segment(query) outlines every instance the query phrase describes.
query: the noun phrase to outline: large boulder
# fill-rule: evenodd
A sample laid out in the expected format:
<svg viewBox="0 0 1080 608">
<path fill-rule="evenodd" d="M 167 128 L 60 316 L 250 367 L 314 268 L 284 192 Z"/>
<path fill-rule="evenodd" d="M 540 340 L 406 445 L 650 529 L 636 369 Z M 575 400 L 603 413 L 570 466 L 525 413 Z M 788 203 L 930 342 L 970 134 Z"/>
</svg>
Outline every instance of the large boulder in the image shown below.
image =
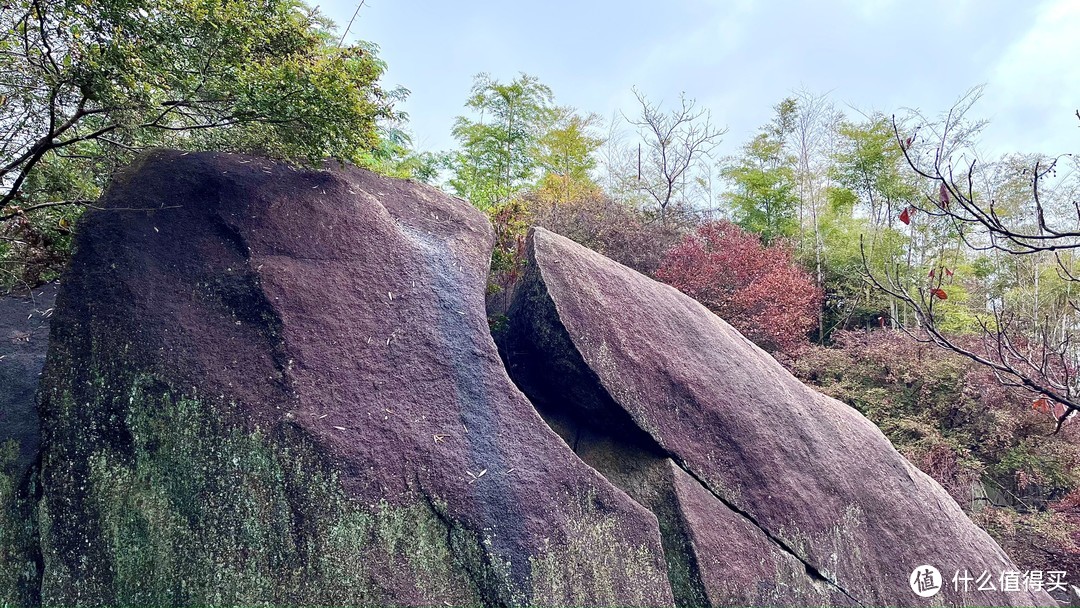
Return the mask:
<svg viewBox="0 0 1080 608">
<path fill-rule="evenodd" d="M 802 385 L 767 355 L 693 300 L 550 232 L 536 229 L 528 239 L 529 263 L 495 350 L 483 305 L 493 231 L 480 212 L 431 188 L 341 166 L 313 172 L 248 156 L 158 151 L 140 158 L 81 221 L 74 258 L 56 303 L 40 392 L 41 454 L 34 457 L 32 426 L 20 426 L 19 473 L 0 477 L 0 498 L 21 479 L 20 501 L 0 509 L 0 604 L 95 605 L 915 605 L 927 604 L 1053 605 L 1045 593 L 953 591 L 953 572 L 1000 574 L 1017 569 L 988 536 L 971 523 L 943 490 L 899 455 L 877 429 L 855 411 Z M 945 574 L 944 589 L 930 600 L 913 595 L 908 576 L 925 563 Z M 39 299 L 31 343 L 38 349 L 47 300 Z M 22 390 L 16 419 L 33 423 L 30 398 Z M 23 357 L 25 328 L 7 350 Z"/>
<path fill-rule="evenodd" d="M 528 240 L 528 268 L 511 306 L 500 347 L 512 377 L 569 445 L 587 462 L 658 516 L 676 601 L 686 605 L 813 604 L 909 605 L 934 602 L 950 605 L 1055 605 L 1043 591 L 977 591 L 975 583 L 952 582 L 953 573 L 988 574 L 998 589 L 1001 575 L 1018 570 L 990 537 L 970 521 L 946 492 L 898 453 L 879 429 L 850 407 L 810 389 L 718 317 L 687 296 L 548 231 L 535 229 Z M 942 590 L 931 600 L 916 596 L 908 581 L 917 566 L 934 565 L 944 577 Z"/>
<path fill-rule="evenodd" d="M 53 605 L 671 605 L 672 599 L 656 517 L 579 459 L 508 379 L 486 325 L 484 295 L 493 234 L 482 213 L 429 187 L 347 168 L 307 171 L 253 157 L 159 151 L 143 157 L 113 183 L 103 201 L 80 221 L 74 258 L 58 298 L 40 396 L 44 430 L 40 516 L 42 602 Z"/>
</svg>

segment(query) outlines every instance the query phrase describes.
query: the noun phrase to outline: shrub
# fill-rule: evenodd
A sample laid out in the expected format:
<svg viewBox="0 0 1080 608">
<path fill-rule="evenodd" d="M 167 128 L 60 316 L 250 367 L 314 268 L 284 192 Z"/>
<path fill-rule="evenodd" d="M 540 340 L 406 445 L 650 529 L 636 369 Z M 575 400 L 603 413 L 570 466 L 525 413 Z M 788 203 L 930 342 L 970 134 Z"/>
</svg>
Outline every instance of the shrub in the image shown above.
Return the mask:
<svg viewBox="0 0 1080 608">
<path fill-rule="evenodd" d="M 651 276 L 660 266 L 666 253 L 679 241 L 685 230 L 677 219 L 669 216 L 667 226 L 624 203 L 613 199 L 597 191 L 566 202 L 555 202 L 536 194 L 527 197 L 532 225 L 541 226 L 575 241 L 635 270 Z"/>
<path fill-rule="evenodd" d="M 956 501 L 1005 548 L 1022 569 L 1073 570 L 1080 567 L 1080 431 L 1072 421 L 1054 435 L 1054 418 L 1032 408 L 1032 395 L 1002 386 L 985 367 L 972 365 L 960 356 L 930 344 L 918 343 L 899 331 L 836 331 L 834 347 L 807 347 L 790 365 L 792 372 L 825 393 L 851 405 L 877 424 L 903 455 L 941 484 Z"/>
<path fill-rule="evenodd" d="M 745 232 L 731 222 L 705 223 L 668 252 L 656 274 L 659 279 L 668 283 L 694 298 L 730 323 L 749 339 L 770 352 L 794 352 L 807 343 L 807 334 L 815 327 L 822 302 L 822 294 L 809 274 L 795 263 L 791 249 L 783 242 L 765 246 L 756 235 Z"/>
</svg>

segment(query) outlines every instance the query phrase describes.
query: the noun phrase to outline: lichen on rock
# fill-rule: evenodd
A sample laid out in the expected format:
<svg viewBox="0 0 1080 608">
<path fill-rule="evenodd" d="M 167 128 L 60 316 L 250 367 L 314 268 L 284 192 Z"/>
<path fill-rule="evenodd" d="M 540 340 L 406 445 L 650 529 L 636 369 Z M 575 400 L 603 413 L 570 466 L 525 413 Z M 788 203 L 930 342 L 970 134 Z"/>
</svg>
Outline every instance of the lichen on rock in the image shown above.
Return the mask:
<svg viewBox="0 0 1080 608">
<path fill-rule="evenodd" d="M 115 181 L 99 206 L 84 216 L 52 324 L 52 344 L 40 390 L 44 429 L 39 514 L 41 602 L 46 605 L 553 605 L 572 597 L 579 604 L 671 605 L 656 519 L 572 454 L 506 376 L 489 333 L 482 305 L 492 232 L 481 213 L 432 189 L 348 167 L 309 172 L 251 156 L 152 152 Z"/>
</svg>

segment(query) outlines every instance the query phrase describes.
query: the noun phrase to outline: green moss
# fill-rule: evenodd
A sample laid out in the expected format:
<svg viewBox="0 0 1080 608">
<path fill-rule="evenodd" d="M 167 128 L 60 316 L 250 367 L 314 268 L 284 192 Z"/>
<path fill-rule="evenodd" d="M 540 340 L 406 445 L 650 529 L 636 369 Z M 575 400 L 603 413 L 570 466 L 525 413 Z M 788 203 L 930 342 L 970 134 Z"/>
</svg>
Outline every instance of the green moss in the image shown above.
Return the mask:
<svg viewBox="0 0 1080 608">
<path fill-rule="evenodd" d="M 657 515 L 667 568 L 669 581 L 676 604 L 680 606 L 704 606 L 709 604 L 689 535 L 680 517 L 676 513 L 676 506 L 670 503 L 660 506 L 654 506 L 652 510 Z M 675 500 L 672 496 L 669 500 Z"/>
<path fill-rule="evenodd" d="M 20 487 L 16 474 L 19 449 L 16 440 L 9 440 L 0 444 L 0 607 L 30 606 L 36 603 L 39 568 L 36 558 L 36 550 L 33 542 L 36 524 L 29 495 L 29 487 Z M 31 486 L 37 481 L 33 477 L 28 481 Z"/>
<path fill-rule="evenodd" d="M 858 539 L 866 537 L 865 518 L 859 505 L 850 502 L 831 527 L 816 533 L 808 533 L 796 527 L 780 526 L 776 536 L 786 542 L 798 556 L 830 555 L 827 561 L 816 561 L 815 566 L 821 575 L 843 588 L 846 581 L 857 580 L 866 575 L 862 568 L 866 562 Z M 799 568 L 795 580 L 804 576 L 806 572 Z"/>
<path fill-rule="evenodd" d="M 654 590 L 667 585 L 648 546 L 633 547 L 626 544 L 617 528 L 617 519 L 603 513 L 593 505 L 587 504 L 570 510 L 565 542 L 555 545 L 547 541 L 545 547 L 529 560 L 533 594 L 531 605 L 569 606 L 630 604 L 643 605 L 655 602 Z"/>
<path fill-rule="evenodd" d="M 82 505 L 77 514 L 85 525 L 81 539 L 93 546 L 84 553 L 72 554 L 73 538 L 50 517 L 50 505 L 44 502 L 41 529 L 46 567 L 42 598 L 47 606 L 83 602 L 131 605 L 259 606 L 310 603 L 349 605 L 451 602 L 458 606 L 481 602 L 469 570 L 483 565 L 465 563 L 451 545 L 478 545 L 480 540 L 461 534 L 453 541 L 453 526 L 423 497 L 401 504 L 359 505 L 345 496 L 338 479 L 300 429 L 288 425 L 271 433 L 225 423 L 239 415 L 225 406 L 190 396 L 174 396 L 163 383 L 141 376 L 128 389 L 123 420 L 115 425 L 127 433 L 129 441 L 91 441 L 96 446 L 86 457 L 87 478 L 80 486 L 66 486 L 63 471 L 52 478 L 62 485 L 50 489 L 53 499 Z M 84 568 L 80 561 L 97 557 L 105 562 L 93 569 Z M 70 403 L 57 411 L 74 412 L 70 396 L 59 396 Z M 103 383 L 98 394 L 109 393 Z"/>
<path fill-rule="evenodd" d="M 351 589 L 365 589 L 366 595 L 356 600 L 357 604 L 380 604 L 403 603 L 410 598 L 423 598 L 420 603 L 450 602 L 454 605 L 474 605 L 482 603 L 479 598 L 485 590 L 479 589 L 472 578 L 472 572 L 483 567 L 479 544 L 476 539 L 453 524 L 448 525 L 430 504 L 420 503 L 396 508 L 383 501 L 371 509 L 351 511 L 331 525 L 318 555 L 319 568 L 325 575 L 311 591 L 310 597 L 324 597 L 331 603 L 336 597 L 349 595 Z M 372 590 L 372 582 L 380 579 L 384 580 L 413 581 L 414 589 L 399 590 L 395 587 Z M 474 550 L 456 551 L 462 544 Z M 371 572 L 376 565 L 380 569 L 378 573 Z"/>
<path fill-rule="evenodd" d="M 14 517 L 15 495 L 15 482 L 7 472 L 14 455 L 10 441 L 0 446 L 0 602 L 14 602 L 12 594 L 16 587 L 17 575 L 16 556 L 13 551 L 17 545 L 16 540 L 16 533 L 17 525 Z"/>
</svg>

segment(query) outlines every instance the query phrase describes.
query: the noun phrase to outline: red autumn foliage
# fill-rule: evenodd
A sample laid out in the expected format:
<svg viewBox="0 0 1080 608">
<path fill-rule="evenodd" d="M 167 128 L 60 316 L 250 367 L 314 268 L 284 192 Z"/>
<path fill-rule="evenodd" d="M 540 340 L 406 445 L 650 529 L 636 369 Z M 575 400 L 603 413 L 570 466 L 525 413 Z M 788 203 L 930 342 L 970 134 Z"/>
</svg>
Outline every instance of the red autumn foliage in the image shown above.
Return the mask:
<svg viewBox="0 0 1080 608">
<path fill-rule="evenodd" d="M 1052 416 L 1054 420 L 1058 420 L 1066 413 L 1067 409 L 1063 404 L 1054 402 L 1044 397 L 1039 397 L 1033 401 L 1032 405 L 1034 410 L 1049 416 Z"/>
<path fill-rule="evenodd" d="M 795 263 L 791 249 L 782 243 L 764 246 L 756 235 L 745 232 L 730 222 L 705 223 L 668 252 L 656 274 L 657 278 L 675 287 L 694 298 L 727 321 L 751 340 L 769 352 L 794 352 L 807 343 L 807 334 L 815 327 L 823 296 L 810 275 Z"/>
</svg>

